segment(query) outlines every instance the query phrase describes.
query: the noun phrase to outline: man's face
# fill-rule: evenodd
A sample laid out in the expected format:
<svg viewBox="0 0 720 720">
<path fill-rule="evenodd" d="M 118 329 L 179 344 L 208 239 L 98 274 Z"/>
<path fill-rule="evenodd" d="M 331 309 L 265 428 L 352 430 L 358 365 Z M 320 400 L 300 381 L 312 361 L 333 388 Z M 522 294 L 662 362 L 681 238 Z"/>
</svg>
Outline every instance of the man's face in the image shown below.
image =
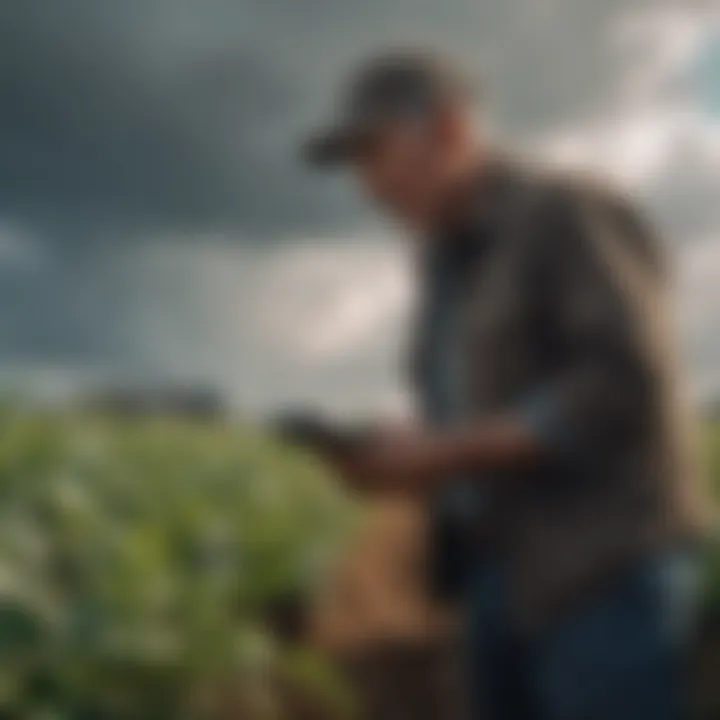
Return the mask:
<svg viewBox="0 0 720 720">
<path fill-rule="evenodd" d="M 441 165 L 441 149 L 430 120 L 419 119 L 394 121 L 377 130 L 355 162 L 355 166 L 363 186 L 368 193 L 378 204 L 403 221 L 413 225 L 423 224 L 438 193 Z"/>
</svg>

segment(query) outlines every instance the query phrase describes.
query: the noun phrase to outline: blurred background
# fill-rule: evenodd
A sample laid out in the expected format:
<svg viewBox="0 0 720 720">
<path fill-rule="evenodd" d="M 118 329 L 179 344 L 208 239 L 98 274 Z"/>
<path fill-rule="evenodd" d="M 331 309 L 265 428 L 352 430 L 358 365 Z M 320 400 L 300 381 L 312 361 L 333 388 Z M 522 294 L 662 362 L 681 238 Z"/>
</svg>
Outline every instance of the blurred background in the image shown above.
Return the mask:
<svg viewBox="0 0 720 720">
<path fill-rule="evenodd" d="M 425 45 L 450 53 L 485 82 L 488 124 L 505 143 L 560 163 L 579 164 L 609 175 L 639 199 L 661 230 L 675 259 L 675 305 L 693 399 L 704 417 L 707 454 L 720 475 L 720 242 L 720 8 L 715 0 L 152 0 L 0 0 L 0 383 L 3 431 L 0 435 L 0 717 L 16 718 L 269 717 L 341 717 L 373 704 L 372 718 L 452 718 L 442 641 L 445 620 L 424 605 L 415 572 L 422 536 L 421 519 L 412 507 L 359 508 L 310 460 L 263 438 L 257 423 L 282 406 L 308 403 L 343 417 L 405 412 L 408 404 L 399 368 L 413 291 L 402 235 L 370 212 L 348 181 L 316 177 L 299 164 L 298 142 L 328 111 L 336 83 L 358 59 L 389 46 Z M 391 689 L 349 650 L 371 640 L 394 669 Z"/>
</svg>

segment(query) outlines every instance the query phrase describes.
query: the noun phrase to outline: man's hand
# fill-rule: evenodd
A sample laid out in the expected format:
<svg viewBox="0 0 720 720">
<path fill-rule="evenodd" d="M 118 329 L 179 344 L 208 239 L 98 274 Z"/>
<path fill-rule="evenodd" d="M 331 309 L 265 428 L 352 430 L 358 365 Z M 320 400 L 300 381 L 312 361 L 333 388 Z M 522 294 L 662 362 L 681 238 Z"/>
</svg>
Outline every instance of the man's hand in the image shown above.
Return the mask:
<svg viewBox="0 0 720 720">
<path fill-rule="evenodd" d="M 376 429 L 368 434 L 367 438 L 352 451 L 334 457 L 333 463 L 350 486 L 362 491 L 417 492 L 430 481 L 437 438 L 418 428 L 401 428 L 393 427 Z"/>
<path fill-rule="evenodd" d="M 444 479 L 458 472 L 475 471 L 492 468 L 517 466 L 535 460 L 542 451 L 535 439 L 522 424 L 511 418 L 499 418 L 447 432 L 437 432 L 415 427 L 381 428 L 369 433 L 366 439 L 351 451 L 328 458 L 350 485 L 360 491 L 423 494 L 435 489 Z"/>
</svg>

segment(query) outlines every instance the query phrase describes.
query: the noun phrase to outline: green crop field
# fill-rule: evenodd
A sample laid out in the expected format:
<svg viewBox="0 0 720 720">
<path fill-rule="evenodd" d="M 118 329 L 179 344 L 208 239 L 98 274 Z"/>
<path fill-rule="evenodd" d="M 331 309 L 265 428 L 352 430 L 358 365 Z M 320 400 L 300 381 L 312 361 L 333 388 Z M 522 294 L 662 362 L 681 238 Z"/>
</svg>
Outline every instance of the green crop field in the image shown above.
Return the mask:
<svg viewBox="0 0 720 720">
<path fill-rule="evenodd" d="M 206 426 L 171 420 L 122 421 L 91 417 L 20 415 L 6 412 L 0 426 L 0 718 L 187 718 L 220 716 L 211 709 L 219 694 L 236 709 L 226 717 L 274 717 L 269 678 L 281 675 L 297 678 L 313 692 L 340 697 L 327 668 L 308 653 L 279 646 L 267 628 L 265 610 L 283 597 L 308 597 L 332 554 L 340 552 L 353 509 L 334 483 L 312 462 L 238 427 Z"/>
<path fill-rule="evenodd" d="M 31 720 L 99 718 L 117 720 L 279 717 L 277 678 L 347 712 L 353 704 L 329 664 L 302 648 L 277 641 L 267 611 L 289 598 L 310 600 L 327 566 L 342 550 L 356 510 L 332 479 L 308 458 L 278 446 L 243 427 L 222 424 L 206 425 L 174 420 L 127 420 L 75 415 L 25 414 L 4 410 L 0 422 L 0 718 Z M 708 426 L 706 445 L 713 477 L 720 480 L 720 425 Z M 707 597 L 720 604 L 720 563 L 709 557 Z"/>
</svg>

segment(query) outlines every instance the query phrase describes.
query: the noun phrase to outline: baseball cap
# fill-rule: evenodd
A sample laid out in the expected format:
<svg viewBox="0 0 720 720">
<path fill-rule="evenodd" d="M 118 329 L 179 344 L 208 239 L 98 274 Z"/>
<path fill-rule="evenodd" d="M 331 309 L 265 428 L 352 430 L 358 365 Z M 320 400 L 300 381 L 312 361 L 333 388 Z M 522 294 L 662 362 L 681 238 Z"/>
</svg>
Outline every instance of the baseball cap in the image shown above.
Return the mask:
<svg viewBox="0 0 720 720">
<path fill-rule="evenodd" d="M 334 122 L 308 139 L 302 147 L 304 158 L 315 166 L 329 166 L 341 164 L 354 157 L 367 145 L 378 128 L 389 121 L 422 117 L 449 100 L 470 99 L 475 95 L 474 83 L 444 58 L 427 52 L 404 51 L 384 54 L 364 63 L 350 79 L 341 98 Z"/>
</svg>

